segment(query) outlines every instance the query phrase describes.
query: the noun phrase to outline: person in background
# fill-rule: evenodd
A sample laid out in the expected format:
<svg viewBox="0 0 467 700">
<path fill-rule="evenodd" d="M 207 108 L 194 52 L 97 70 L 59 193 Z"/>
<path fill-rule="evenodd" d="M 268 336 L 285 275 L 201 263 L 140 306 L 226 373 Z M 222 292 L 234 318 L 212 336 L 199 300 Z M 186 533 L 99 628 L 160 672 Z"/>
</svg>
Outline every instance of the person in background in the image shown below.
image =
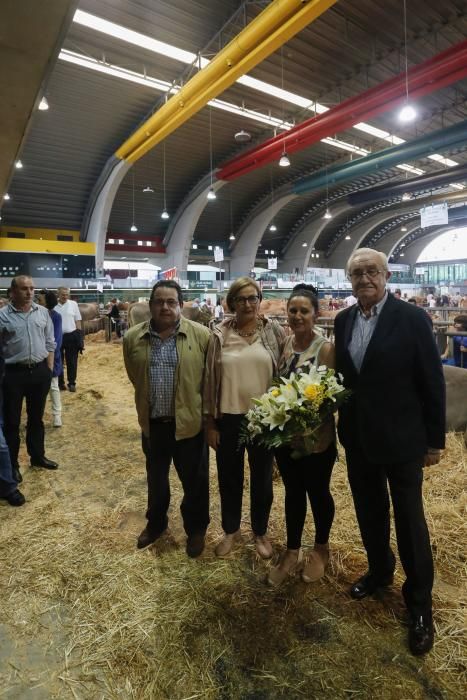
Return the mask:
<svg viewBox="0 0 467 700">
<path fill-rule="evenodd" d="M 142 430 L 142 445 L 146 460 L 148 492 L 147 525 L 138 537 L 137 546 L 140 550 L 154 543 L 167 529 L 170 500 L 169 472 L 172 459 L 182 484 L 184 496 L 180 508 L 187 537 L 186 552 L 189 557 L 198 557 L 205 547 L 205 533 L 209 523 L 209 475 L 208 452 L 205 444 L 202 421 L 202 385 L 207 347 L 210 333 L 207 328 L 182 316 L 183 297 L 181 287 L 173 280 L 161 280 L 153 286 L 149 302 L 151 318 L 130 328 L 123 338 L 123 351 L 126 370 L 135 391 L 135 400 L 139 423 Z"/>
<path fill-rule="evenodd" d="M 423 467 L 437 464 L 445 444 L 445 383 L 438 349 L 424 310 L 395 299 L 385 288 L 390 275 L 387 256 L 373 249 L 360 247 L 350 257 L 346 270 L 359 304 L 339 313 L 335 321 L 336 370 L 343 375 L 345 387 L 353 393 L 339 410 L 338 433 L 346 452 L 347 470 L 358 522 L 368 561 L 368 571 L 353 584 L 350 590 L 350 596 L 358 601 L 392 584 L 396 560 L 390 545 L 390 507 L 388 483 L 391 495 L 399 555 L 406 577 L 402 590 L 409 616 L 409 648 L 414 655 L 424 654 L 432 648 L 434 637 L 432 612 L 433 560 L 422 495 Z"/>
<path fill-rule="evenodd" d="M 4 499 L 12 506 L 18 507 L 23 505 L 26 501 L 25 497 L 18 488 L 18 483 L 13 472 L 9 449 L 4 436 L 3 429 L 3 392 L 4 362 L 1 343 L 0 346 L 0 499 Z"/>
<path fill-rule="evenodd" d="M 345 296 L 344 302 L 346 307 L 348 307 L 352 306 L 357 303 L 357 299 L 351 292 L 351 294 L 346 297 Z"/>
<path fill-rule="evenodd" d="M 459 335 L 457 336 L 452 336 L 451 339 L 448 338 L 446 349 L 442 356 L 442 360 L 457 367 L 466 368 L 467 370 L 467 336 Z M 457 315 L 453 321 L 454 331 L 463 332 L 467 332 L 467 315 Z"/>
<path fill-rule="evenodd" d="M 114 327 L 117 338 L 121 338 L 122 334 L 121 329 L 121 325 L 120 312 L 118 306 L 118 299 L 114 297 L 111 301 L 111 306 L 110 310 L 108 314 L 111 325 L 111 329 Z"/>
<path fill-rule="evenodd" d="M 192 303 L 192 308 L 199 308 L 200 306 L 200 302 L 199 298 L 195 298 Z"/>
<path fill-rule="evenodd" d="M 206 365 L 203 411 L 205 415 L 206 436 L 209 446 L 216 451 L 216 456 L 224 536 L 214 550 L 218 557 L 226 556 L 240 536 L 244 474 L 244 458 L 245 448 L 239 444 L 241 424 L 245 415 L 252 405 L 252 398 L 261 396 L 270 386 L 273 376 L 276 375 L 285 337 L 285 333 L 279 324 L 260 315 L 259 310 L 262 297 L 258 283 L 248 277 L 239 277 L 230 287 L 227 296 L 227 306 L 234 316 L 216 325 L 210 337 Z M 250 501 L 251 525 L 255 540 L 257 553 L 263 558 L 271 558 L 273 551 L 266 534 L 273 497 L 272 478 L 273 452 L 259 446 L 252 445 L 247 447 L 250 470 Z"/>
<path fill-rule="evenodd" d="M 82 320 L 78 305 L 76 302 L 70 299 L 70 289 L 67 287 L 58 287 L 58 303 L 55 310 L 61 315 L 63 336 L 62 343 L 62 362 L 66 362 L 68 389 L 71 392 L 76 392 L 76 382 L 78 362 L 78 354 L 83 348 Z M 59 378 L 59 386 L 61 390 L 66 390 L 64 375 L 64 369 Z"/>
<path fill-rule="evenodd" d="M 224 318 L 224 308 L 222 304 L 222 298 L 218 297 L 216 305 L 214 311 L 215 322 L 217 323 L 221 322 Z"/>
<path fill-rule="evenodd" d="M 400 289 L 395 289 L 395 290 L 393 294 L 395 298 L 401 300 L 402 294 Z"/>
<path fill-rule="evenodd" d="M 59 313 L 54 310 L 57 304 L 57 296 L 54 291 L 42 289 L 38 294 L 38 301 L 39 305 L 44 306 L 48 309 L 53 324 L 55 341 L 56 345 L 54 353 L 54 360 L 51 384 L 49 395 L 52 405 L 53 427 L 62 427 L 62 409 L 59 385 L 59 377 L 63 371 L 61 354 L 62 336 L 62 319 Z"/>
<path fill-rule="evenodd" d="M 34 302 L 34 283 L 30 276 L 22 275 L 12 279 L 11 290 L 11 302 L 0 310 L 0 342 L 5 363 L 5 374 L 3 386 L 4 434 L 9 450 L 14 478 L 19 484 L 22 480 L 18 460 L 20 441 L 20 428 L 23 400 L 26 399 L 27 420 L 26 429 L 26 444 L 30 459 L 31 466 L 54 470 L 58 468 L 58 463 L 45 458 L 43 413 L 51 382 L 55 347 L 53 324 L 47 310 Z"/>
<path fill-rule="evenodd" d="M 315 528 L 315 543 L 301 576 L 306 583 L 316 581 L 324 575 L 329 558 L 329 535 L 334 517 L 334 502 L 330 490 L 330 480 L 337 453 L 334 419 L 321 425 L 313 454 L 297 459 L 292 458 L 290 447 L 283 447 L 275 450 L 276 461 L 285 487 L 285 511 L 287 534 L 287 548 L 278 565 L 270 570 L 267 582 L 277 587 L 292 573 L 302 566 L 303 556 L 301 546 L 307 508 L 307 496 L 310 502 Z M 279 368 L 281 376 L 287 377 L 301 368 L 325 366 L 333 368 L 335 364 L 334 345 L 314 329 L 315 320 L 320 313 L 316 289 L 312 285 L 299 284 L 293 290 L 287 304 L 288 321 L 292 334 L 287 336 Z"/>
</svg>

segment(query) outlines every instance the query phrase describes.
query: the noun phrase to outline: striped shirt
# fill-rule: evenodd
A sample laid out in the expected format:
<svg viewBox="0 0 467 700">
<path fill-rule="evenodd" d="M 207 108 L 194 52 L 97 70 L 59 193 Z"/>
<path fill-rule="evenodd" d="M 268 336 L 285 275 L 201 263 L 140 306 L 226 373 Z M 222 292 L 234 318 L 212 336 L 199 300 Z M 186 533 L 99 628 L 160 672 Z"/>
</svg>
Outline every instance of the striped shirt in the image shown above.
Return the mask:
<svg viewBox="0 0 467 700">
<path fill-rule="evenodd" d="M 382 309 L 387 299 L 388 294 L 386 290 L 383 299 L 371 308 L 371 312 L 369 317 L 365 316 L 360 307 L 358 307 L 352 331 L 352 337 L 349 346 L 349 351 L 354 365 L 359 373 L 368 347 L 377 324 Z"/>
<path fill-rule="evenodd" d="M 15 308 L 12 303 L 0 309 L 0 342 L 2 346 L 4 359 L 6 364 L 25 363 L 37 363 L 47 358 L 49 352 L 53 352 L 56 347 L 53 324 L 47 309 L 33 302 L 29 311 L 22 311 Z"/>
<path fill-rule="evenodd" d="M 176 340 L 179 329 L 179 324 L 177 324 L 174 333 L 166 339 L 162 339 L 159 334 L 149 327 L 151 341 L 151 345 L 149 369 L 150 391 L 150 417 L 153 418 L 174 416 L 175 411 L 174 407 L 175 385 L 175 373 L 178 361 L 176 345 Z"/>
</svg>

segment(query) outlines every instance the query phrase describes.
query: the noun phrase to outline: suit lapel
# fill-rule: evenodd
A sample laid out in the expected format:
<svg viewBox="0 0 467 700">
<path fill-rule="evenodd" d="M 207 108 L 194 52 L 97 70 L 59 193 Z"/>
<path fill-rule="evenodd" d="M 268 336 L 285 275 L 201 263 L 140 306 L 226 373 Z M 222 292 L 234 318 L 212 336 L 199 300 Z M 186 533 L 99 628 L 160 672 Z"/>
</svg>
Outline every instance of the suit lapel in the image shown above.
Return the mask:
<svg viewBox="0 0 467 700">
<path fill-rule="evenodd" d="M 350 343 L 352 335 L 352 331 L 358 309 L 358 305 L 354 304 L 350 309 L 347 315 L 344 332 L 344 346 L 346 351 L 348 351 L 348 347 Z"/>
</svg>

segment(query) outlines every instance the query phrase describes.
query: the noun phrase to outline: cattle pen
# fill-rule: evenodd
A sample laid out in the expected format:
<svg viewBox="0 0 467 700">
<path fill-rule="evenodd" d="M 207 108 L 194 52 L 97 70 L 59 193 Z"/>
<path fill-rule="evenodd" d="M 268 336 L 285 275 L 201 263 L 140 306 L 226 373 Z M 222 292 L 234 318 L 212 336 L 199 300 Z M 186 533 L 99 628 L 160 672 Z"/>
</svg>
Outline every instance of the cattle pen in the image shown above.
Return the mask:
<svg viewBox="0 0 467 700">
<path fill-rule="evenodd" d="M 325 579 L 310 586 L 293 576 L 277 591 L 265 585 L 268 564 L 255 558 L 247 515 L 242 521 L 243 542 L 228 559 L 215 559 L 213 546 L 221 533 L 215 466 L 211 463 L 211 519 L 205 552 L 197 561 L 186 558 L 179 512 L 180 492 L 177 480 L 173 480 L 170 533 L 149 550 L 136 551 L 135 538 L 145 521 L 145 471 L 131 389 L 123 368 L 120 343 L 104 343 L 104 330 L 89 338 L 80 364 L 78 393 L 63 395 L 63 429 L 52 430 L 50 406 L 45 415 L 47 453 L 61 464 L 54 474 L 24 469 L 25 509 L 0 508 L 1 587 L 0 660 L 1 697 L 39 700 L 51 698 L 168 699 L 208 698 L 227 700 L 267 700 L 275 698 L 371 698 L 448 700 L 465 696 L 467 655 L 465 608 L 467 594 L 465 528 L 467 455 L 462 436 L 451 433 L 441 464 L 425 472 L 425 501 L 436 566 L 434 605 L 436 636 L 433 652 L 419 660 L 407 652 L 400 587 L 403 577 L 398 563 L 395 585 L 383 595 L 361 602 L 351 600 L 346 589 L 366 565 L 346 479 L 342 454 L 333 474 L 332 489 L 336 502 L 336 519 L 331 535 L 331 565 Z M 277 479 L 270 531 L 276 560 L 284 545 L 283 489 Z M 314 532 L 308 519 L 305 543 L 312 546 Z M 25 451 L 19 456 L 26 465 Z"/>
</svg>

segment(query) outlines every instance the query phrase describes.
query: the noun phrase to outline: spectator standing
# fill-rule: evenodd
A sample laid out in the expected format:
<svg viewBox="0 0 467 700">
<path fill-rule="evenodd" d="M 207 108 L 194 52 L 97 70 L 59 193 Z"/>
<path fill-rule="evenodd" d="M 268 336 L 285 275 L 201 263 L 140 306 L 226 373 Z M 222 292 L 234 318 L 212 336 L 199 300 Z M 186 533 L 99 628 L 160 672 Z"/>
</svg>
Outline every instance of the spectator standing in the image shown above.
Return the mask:
<svg viewBox="0 0 467 700">
<path fill-rule="evenodd" d="M 34 284 L 31 276 L 18 276 L 13 279 L 11 287 L 11 302 L 0 310 L 0 341 L 5 362 L 4 395 L 4 432 L 13 469 L 13 475 L 17 482 L 22 481 L 18 460 L 20 441 L 20 427 L 23 399 L 26 399 L 27 418 L 26 433 L 26 444 L 32 466 L 53 469 L 58 467 L 57 463 L 45 457 L 43 416 L 46 400 L 50 387 L 53 366 L 55 345 L 52 321 L 46 309 L 33 302 L 34 292 Z"/>
<path fill-rule="evenodd" d="M 11 506 L 22 506 L 25 502 L 25 497 L 18 488 L 18 483 L 13 473 L 12 465 L 9 450 L 3 432 L 3 392 L 4 362 L 1 344 L 0 346 L 0 499 L 5 499 Z"/>
<path fill-rule="evenodd" d="M 135 389 L 135 402 L 142 433 L 142 443 L 146 461 L 148 491 L 147 526 L 138 537 L 137 548 L 144 548 L 156 541 L 168 527 L 168 510 L 170 502 L 169 471 L 172 459 L 183 487 L 184 496 L 180 507 L 185 531 L 187 535 L 186 551 L 189 557 L 198 557 L 204 548 L 206 530 L 209 523 L 209 478 L 208 455 L 202 428 L 202 384 L 209 333 L 208 329 L 181 316 L 183 301 L 182 290 L 174 280 L 161 280 L 154 285 L 149 302 L 151 319 L 130 328 L 123 338 L 124 361 L 128 376 Z"/>
<path fill-rule="evenodd" d="M 49 395 L 52 405 L 53 427 L 62 427 L 62 409 L 59 384 L 59 377 L 63 371 L 61 352 L 62 340 L 62 319 L 59 313 L 54 310 L 58 301 L 55 292 L 43 289 L 38 294 L 38 303 L 48 309 L 54 328 L 54 336 L 56 345 L 54 353 L 54 360 L 51 384 Z"/>
<path fill-rule="evenodd" d="M 339 410 L 338 434 L 346 452 L 348 475 L 361 534 L 368 560 L 368 572 L 351 586 L 350 595 L 359 601 L 392 583 L 396 559 L 390 547 L 390 517 L 388 483 L 390 487 L 399 555 L 406 577 L 402 590 L 409 615 L 409 648 L 414 655 L 424 654 L 432 648 L 434 635 L 432 613 L 433 558 L 422 500 L 423 467 L 438 463 L 445 443 L 445 384 L 439 353 L 425 312 L 415 306 L 395 299 L 385 288 L 390 275 L 386 256 L 372 249 L 360 248 L 348 260 L 347 271 L 359 304 L 339 313 L 335 321 L 336 369 L 343 374 L 345 386 L 354 393 Z"/>
<path fill-rule="evenodd" d="M 121 338 L 122 334 L 121 329 L 121 325 L 120 312 L 118 306 L 118 299 L 114 297 L 111 301 L 111 306 L 110 310 L 108 314 L 111 325 L 111 331 L 112 329 L 112 325 L 114 326 L 117 338 Z"/>
<path fill-rule="evenodd" d="M 214 314 L 216 323 L 217 323 L 221 322 L 224 318 L 224 308 L 222 304 L 222 299 L 218 297 L 217 302 L 214 310 Z"/>
<path fill-rule="evenodd" d="M 78 304 L 74 301 L 70 299 L 70 289 L 67 287 L 58 287 L 58 303 L 55 310 L 62 316 L 62 328 L 63 334 L 61 356 L 62 354 L 62 363 L 65 362 L 66 366 L 68 388 L 70 392 L 76 392 L 76 384 L 78 361 L 78 354 L 83 348 L 82 322 Z M 66 389 L 64 374 L 64 368 L 62 368 L 62 373 L 59 378 L 59 386 L 62 391 Z"/>
</svg>

